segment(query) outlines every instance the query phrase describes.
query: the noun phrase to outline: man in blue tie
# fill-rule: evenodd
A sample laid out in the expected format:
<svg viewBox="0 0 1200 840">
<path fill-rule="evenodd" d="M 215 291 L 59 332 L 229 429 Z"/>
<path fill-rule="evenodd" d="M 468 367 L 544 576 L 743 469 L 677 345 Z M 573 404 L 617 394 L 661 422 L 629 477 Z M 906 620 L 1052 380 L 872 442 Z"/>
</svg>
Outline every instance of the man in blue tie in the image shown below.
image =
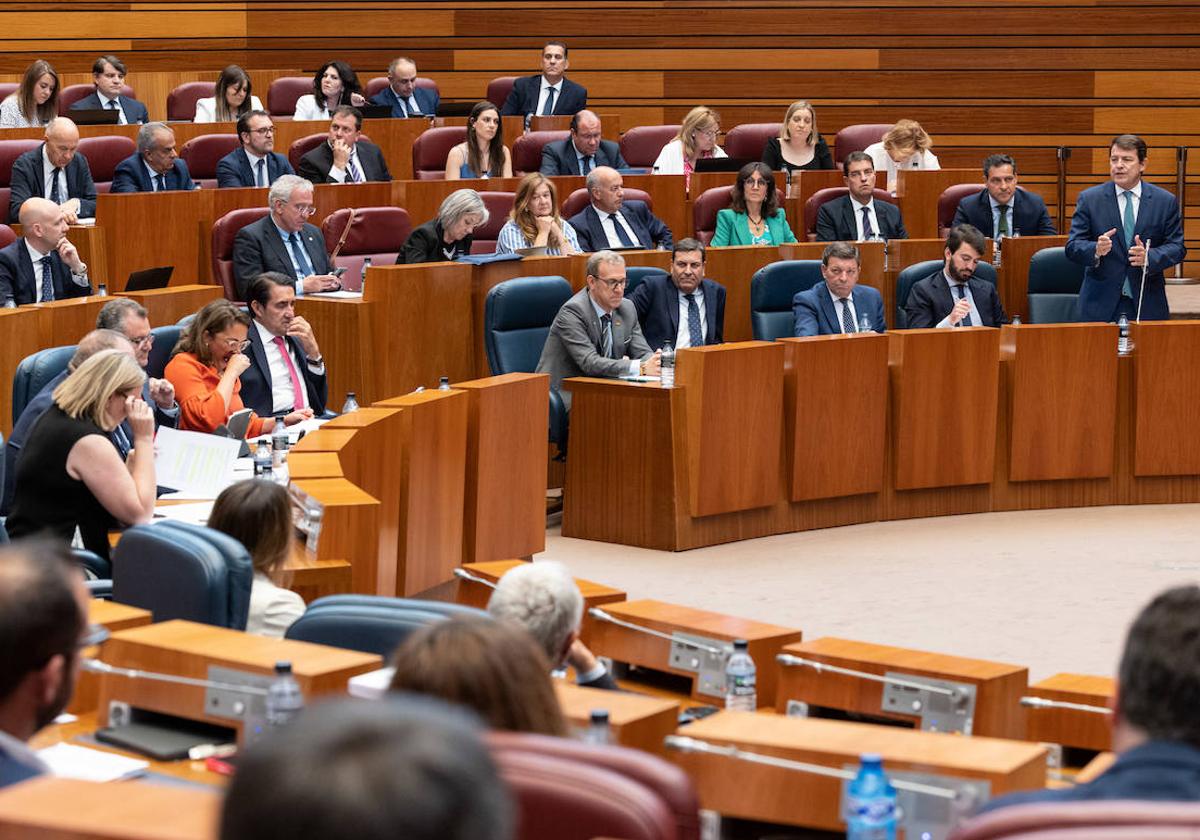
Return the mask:
<svg viewBox="0 0 1200 840">
<path fill-rule="evenodd" d="M 1081 192 L 1077 200 L 1066 247 L 1067 257 L 1085 268 L 1077 306 L 1078 321 L 1112 322 L 1120 318 L 1158 320 L 1169 318 L 1163 271 L 1183 261 L 1186 254 L 1178 199 L 1173 194 L 1142 180 L 1148 150 L 1145 141 L 1136 135 L 1125 134 L 1115 137 L 1110 144 L 1110 181 Z"/>
<path fill-rule="evenodd" d="M 137 138 L 137 151 L 116 166 L 110 191 L 114 193 L 175 191 L 197 189 L 197 185 L 192 180 L 185 162 L 177 156 L 175 133 L 163 122 L 150 122 L 140 127 Z"/>
<path fill-rule="evenodd" d="M 823 335 L 854 334 L 860 332 L 886 332 L 882 295 L 876 288 L 859 284 L 861 261 L 859 249 L 849 242 L 834 242 L 826 246 L 822 255 L 821 270 L 823 281 L 793 297 L 794 335 L 804 337 Z"/>
<path fill-rule="evenodd" d="M 573 116 L 570 126 L 570 136 L 564 140 L 547 143 L 542 150 L 540 173 L 549 176 L 586 176 L 595 168 L 605 166 L 617 169 L 626 169 L 628 165 L 621 155 L 618 144 L 614 141 L 602 139 L 602 122 L 594 112 L 584 109 Z"/>
<path fill-rule="evenodd" d="M 501 116 L 554 115 L 572 115 L 587 107 L 587 89 L 565 77 L 565 72 L 569 68 L 568 49 L 565 43 L 551 40 L 544 45 L 542 53 L 542 74 L 517 78 L 501 109 Z"/>
<path fill-rule="evenodd" d="M 426 117 L 431 118 L 435 116 L 439 102 L 438 90 L 417 86 L 417 66 L 410 58 L 398 57 L 390 63 L 387 74 L 389 85 L 371 99 L 372 104 L 390 106 L 392 118 Z"/>
<path fill-rule="evenodd" d="M 0 304 L 9 307 L 87 296 L 91 293 L 87 270 L 75 247 L 66 237 L 68 226 L 64 208 L 44 198 L 32 197 L 23 202 L 19 217 L 24 235 L 0 251 Z"/>
<path fill-rule="evenodd" d="M 999 327 L 1008 321 L 994 283 L 975 277 L 975 270 L 986 250 L 986 239 L 979 230 L 967 223 L 951 228 L 947 236 L 944 251 L 944 265 L 934 273 L 914 284 L 904 305 L 910 328 Z"/>
<path fill-rule="evenodd" d="M 671 346 L 677 349 L 722 343 L 726 290 L 722 285 L 705 277 L 705 250 L 701 241 L 688 237 L 674 243 L 669 274 L 658 274 L 645 278 L 628 296 L 635 307 L 645 340 L 651 348 L 658 349 Z"/>
</svg>

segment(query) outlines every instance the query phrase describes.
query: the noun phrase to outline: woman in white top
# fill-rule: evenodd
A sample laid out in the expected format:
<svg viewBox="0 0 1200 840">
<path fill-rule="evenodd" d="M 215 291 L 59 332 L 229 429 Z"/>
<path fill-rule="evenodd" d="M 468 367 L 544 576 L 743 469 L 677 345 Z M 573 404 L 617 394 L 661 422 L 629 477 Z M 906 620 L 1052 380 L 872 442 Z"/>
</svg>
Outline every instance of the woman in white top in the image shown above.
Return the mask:
<svg viewBox="0 0 1200 840">
<path fill-rule="evenodd" d="M 899 120 L 883 137 L 881 141 L 867 147 L 864 152 L 872 157 L 876 173 L 884 170 L 887 174 L 887 190 L 895 194 L 898 171 L 902 169 L 914 169 L 937 170 L 941 168 L 938 160 L 931 150 L 933 141 L 921 126 L 914 120 Z"/>
<path fill-rule="evenodd" d="M 230 65 L 223 70 L 216 84 L 215 96 L 203 98 L 197 101 L 194 123 L 236 122 L 242 115 L 250 110 L 262 110 L 263 106 L 258 97 L 252 95 L 252 83 L 247 73 L 238 65 Z"/>
<path fill-rule="evenodd" d="M 4 99 L 0 106 L 0 128 L 23 128 L 43 126 L 58 114 L 59 77 L 52 66 L 44 60 L 37 60 L 28 67 L 18 90 Z"/>
<path fill-rule="evenodd" d="M 297 101 L 293 120 L 329 120 L 333 111 L 341 105 L 351 105 L 359 108 L 368 103 L 362 92 L 357 75 L 349 65 L 343 61 L 328 61 L 315 73 L 313 83 L 313 93 L 301 96 Z"/>
<path fill-rule="evenodd" d="M 238 540 L 251 555 L 254 573 L 246 631 L 253 634 L 282 638 L 289 626 L 305 612 L 306 606 L 298 594 L 280 586 L 286 576 L 283 569 L 291 555 L 295 538 L 288 494 L 282 486 L 270 481 L 252 479 L 242 481 L 227 487 L 214 502 L 207 525 Z"/>
<path fill-rule="evenodd" d="M 714 110 L 705 106 L 698 106 L 690 111 L 683 120 L 678 135 L 664 146 L 653 166 L 654 174 L 685 174 L 685 184 L 689 182 L 697 160 L 705 158 L 723 158 L 728 156 L 716 143 L 720 128 L 720 117 Z"/>
<path fill-rule="evenodd" d="M 536 247 L 546 247 L 548 255 L 562 255 L 567 256 L 580 252 L 577 236 L 571 225 L 559 215 L 555 184 L 539 171 L 524 176 L 517 188 L 510 218 L 500 230 L 497 239 L 496 254 L 513 253 L 520 249 Z"/>
</svg>

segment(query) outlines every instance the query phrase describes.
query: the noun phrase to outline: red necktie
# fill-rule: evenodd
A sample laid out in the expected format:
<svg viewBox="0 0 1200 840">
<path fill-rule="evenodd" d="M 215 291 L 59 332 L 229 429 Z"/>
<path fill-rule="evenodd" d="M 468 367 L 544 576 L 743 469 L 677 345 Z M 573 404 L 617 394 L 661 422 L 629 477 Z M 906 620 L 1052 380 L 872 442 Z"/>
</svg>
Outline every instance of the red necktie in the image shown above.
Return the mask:
<svg viewBox="0 0 1200 840">
<path fill-rule="evenodd" d="M 305 390 L 288 351 L 284 338 L 276 335 L 273 340 L 281 353 L 292 383 L 294 398 L 294 410 L 300 410 L 306 407 Z"/>
</svg>

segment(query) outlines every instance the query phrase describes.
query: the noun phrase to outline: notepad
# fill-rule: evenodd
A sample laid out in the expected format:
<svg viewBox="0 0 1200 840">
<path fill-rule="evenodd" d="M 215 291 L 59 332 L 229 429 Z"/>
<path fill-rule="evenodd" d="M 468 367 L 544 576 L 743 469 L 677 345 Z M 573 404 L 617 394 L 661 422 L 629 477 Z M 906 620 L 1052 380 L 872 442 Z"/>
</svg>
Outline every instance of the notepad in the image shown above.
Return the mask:
<svg viewBox="0 0 1200 840">
<path fill-rule="evenodd" d="M 63 743 L 59 743 L 38 751 L 37 756 L 49 766 L 52 774 L 59 777 L 95 782 L 105 782 L 128 778 L 138 775 L 148 769 L 149 762 L 89 748 Z"/>
</svg>

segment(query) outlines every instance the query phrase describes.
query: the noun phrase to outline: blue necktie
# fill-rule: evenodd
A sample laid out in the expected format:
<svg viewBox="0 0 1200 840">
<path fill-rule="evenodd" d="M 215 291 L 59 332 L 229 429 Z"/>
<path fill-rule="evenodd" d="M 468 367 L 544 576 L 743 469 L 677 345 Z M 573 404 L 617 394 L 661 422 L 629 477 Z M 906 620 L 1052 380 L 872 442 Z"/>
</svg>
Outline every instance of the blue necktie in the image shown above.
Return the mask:
<svg viewBox="0 0 1200 840">
<path fill-rule="evenodd" d="M 630 238 L 616 213 L 611 213 L 609 218 L 612 222 L 619 240 L 622 247 L 635 247 L 635 243 Z"/>
<path fill-rule="evenodd" d="M 689 336 L 689 344 L 693 347 L 698 347 L 704 344 L 703 332 L 699 314 L 699 310 L 696 299 L 697 291 L 686 296 L 688 308 L 687 317 Z"/>
<path fill-rule="evenodd" d="M 842 323 L 843 333 L 850 334 L 857 332 L 851 312 L 850 307 L 850 299 L 848 298 L 839 298 L 842 308 Z"/>
<path fill-rule="evenodd" d="M 869 208 L 865 206 L 861 208 L 862 216 L 863 239 L 870 242 L 875 236 L 875 232 L 871 224 Z"/>
<path fill-rule="evenodd" d="M 62 171 L 60 167 L 56 167 L 52 170 L 51 177 L 51 184 L 49 200 L 56 204 L 60 204 L 61 202 L 59 183 L 59 176 Z"/>
<path fill-rule="evenodd" d="M 362 180 L 361 174 L 355 164 L 353 156 L 347 161 L 347 181 L 353 183 L 357 183 Z"/>
<path fill-rule="evenodd" d="M 552 115 L 555 101 L 555 97 L 556 91 L 552 86 L 547 89 L 547 94 L 541 115 L 548 116 Z"/>
<path fill-rule="evenodd" d="M 258 161 L 256 165 L 257 172 L 256 179 L 256 186 L 263 187 L 270 186 L 267 180 L 266 163 L 266 159 L 264 158 Z"/>
<path fill-rule="evenodd" d="M 586 155 L 581 158 L 580 167 L 580 174 L 585 176 L 590 173 L 593 167 L 593 155 Z"/>
<path fill-rule="evenodd" d="M 47 254 L 41 261 L 42 274 L 41 281 L 41 302 L 49 302 L 55 299 L 54 293 L 53 276 L 51 261 L 51 255 Z"/>
<path fill-rule="evenodd" d="M 155 176 L 156 187 L 156 191 L 166 191 L 165 177 L 162 173 Z"/>
<path fill-rule="evenodd" d="M 974 326 L 969 312 L 959 321 L 959 326 L 964 327 Z M 965 296 L 966 284 L 959 284 L 955 286 L 957 296 L 961 300 L 965 300 Z"/>
<path fill-rule="evenodd" d="M 291 232 L 289 239 L 290 246 L 294 257 L 299 268 L 298 279 L 302 280 L 312 274 L 312 269 L 297 232 Z"/>
</svg>

